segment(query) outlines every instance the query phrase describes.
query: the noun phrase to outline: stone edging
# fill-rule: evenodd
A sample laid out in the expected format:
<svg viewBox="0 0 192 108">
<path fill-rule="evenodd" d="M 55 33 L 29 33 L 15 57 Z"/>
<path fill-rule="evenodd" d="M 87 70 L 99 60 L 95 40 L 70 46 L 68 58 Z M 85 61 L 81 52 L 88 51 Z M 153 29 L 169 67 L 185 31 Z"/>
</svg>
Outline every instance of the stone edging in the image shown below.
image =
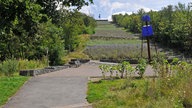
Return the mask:
<svg viewBox="0 0 192 108">
<path fill-rule="evenodd" d="M 43 74 L 57 71 L 71 67 L 70 65 L 66 65 L 62 66 L 53 66 L 47 67 L 43 69 L 38 69 L 32 70 L 34 69 L 28 70 L 20 70 L 19 75 L 24 76 L 35 76 Z"/>
<path fill-rule="evenodd" d="M 35 76 L 43 74 L 57 71 L 62 70 L 68 68 L 76 68 L 80 66 L 82 64 L 86 63 L 90 61 L 89 59 L 72 59 L 69 65 L 57 66 L 50 66 L 43 69 L 38 69 L 24 70 L 20 70 L 19 75 L 24 76 Z"/>
</svg>

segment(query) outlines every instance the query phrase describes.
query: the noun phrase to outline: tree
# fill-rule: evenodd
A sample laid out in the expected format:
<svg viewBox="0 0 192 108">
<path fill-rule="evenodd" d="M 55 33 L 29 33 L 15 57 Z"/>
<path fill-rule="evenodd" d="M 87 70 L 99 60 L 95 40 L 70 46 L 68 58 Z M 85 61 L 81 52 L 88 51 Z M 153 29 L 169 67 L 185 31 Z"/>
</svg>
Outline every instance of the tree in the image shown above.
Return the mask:
<svg viewBox="0 0 192 108">
<path fill-rule="evenodd" d="M 1 36 L 0 41 L 1 51 L 0 53 L 1 57 L 0 59 L 3 60 L 6 58 L 10 58 L 14 57 L 18 58 L 20 57 L 24 57 L 24 58 L 31 54 L 31 53 L 33 50 L 33 43 L 36 38 L 35 35 L 37 32 L 37 26 L 39 22 L 39 21 L 43 15 L 39 13 L 39 11 L 41 8 L 40 6 L 28 0 L 22 1 L 13 0 L 9 0 L 7 1 L 0 1 L 0 9 L 3 11 L 0 11 L 0 25 L 1 23 L 0 32 L 1 30 L 0 35 Z"/>
<path fill-rule="evenodd" d="M 1 23 L 0 30 L 0 60 L 2 61 L 8 58 L 29 59 L 40 59 L 46 55 L 46 49 L 49 49 L 49 53 L 50 57 L 49 57 L 51 65 L 62 64 L 61 58 L 64 54 L 64 49 L 72 51 L 78 46 L 79 42 L 78 35 L 84 33 L 89 27 L 92 31 L 95 26 L 94 20 L 92 18 L 78 12 L 76 11 L 84 5 L 88 5 L 89 3 L 93 3 L 92 0 L 87 1 L 83 0 L 0 0 L 0 25 Z M 74 10 L 67 10 L 61 7 L 68 7 L 70 6 L 74 6 L 77 8 Z M 66 47 L 70 45 L 71 49 Z M 65 38 L 69 36 L 71 38 Z M 62 6 L 59 8 L 57 7 Z M 90 32 L 85 32 L 88 33 Z"/>
<path fill-rule="evenodd" d="M 191 48 L 192 44 L 192 28 L 191 30 L 192 24 L 192 13 L 190 3 L 189 3 L 187 7 L 186 4 L 178 3 L 178 5 L 172 6 L 174 5 L 169 5 L 165 7 L 164 7 L 159 11 L 151 11 L 146 13 L 147 15 L 148 13 L 151 17 L 150 25 L 152 25 L 154 33 L 153 40 L 154 40 L 160 43 L 165 46 L 176 49 L 182 52 L 185 52 L 186 54 L 191 56 L 190 52 L 192 52 Z M 141 9 L 138 12 L 130 15 L 114 15 L 112 16 L 113 20 L 113 22 L 119 26 L 124 27 L 129 31 L 135 33 L 140 33 L 141 31 L 141 27 L 142 23 L 140 18 L 145 12 Z"/>
<path fill-rule="evenodd" d="M 70 7 L 72 6 L 77 8 L 74 8 L 78 10 L 82 8 L 81 7 L 85 5 L 90 5 L 88 4 L 93 3 L 93 0 L 87 0 L 89 1 L 83 0 L 36 0 L 36 3 L 40 5 L 40 6 L 44 8 L 41 11 L 41 13 L 45 14 L 51 18 L 53 23 L 55 23 L 59 24 L 58 20 L 59 20 L 60 17 L 62 17 L 60 13 L 60 9 L 62 9 L 64 7 Z"/>
</svg>

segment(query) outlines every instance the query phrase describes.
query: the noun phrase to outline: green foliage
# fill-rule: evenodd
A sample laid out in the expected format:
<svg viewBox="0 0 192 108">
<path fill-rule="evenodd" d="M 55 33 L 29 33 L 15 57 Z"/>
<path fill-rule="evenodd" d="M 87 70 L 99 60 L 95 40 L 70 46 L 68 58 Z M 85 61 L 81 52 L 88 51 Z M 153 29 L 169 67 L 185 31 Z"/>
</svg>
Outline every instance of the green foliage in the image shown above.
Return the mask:
<svg viewBox="0 0 192 108">
<path fill-rule="evenodd" d="M 145 59 L 141 59 L 140 58 L 139 63 L 136 67 L 136 71 L 137 69 L 139 76 L 140 74 L 140 76 L 142 79 L 147 66 L 147 61 Z"/>
<path fill-rule="evenodd" d="M 40 37 L 39 41 L 37 43 L 39 46 L 39 48 L 37 48 L 37 52 L 38 51 L 36 55 L 39 54 L 39 56 L 42 56 L 46 54 L 46 56 L 49 56 L 50 65 L 60 65 L 64 64 L 62 62 L 62 58 L 64 55 L 64 41 L 61 37 L 61 36 L 63 32 L 63 30 L 50 22 L 45 22 L 47 23 L 41 23 L 43 24 L 39 25 L 39 29 L 40 29 L 39 33 L 38 33 Z M 39 53 L 42 52 L 42 54 Z"/>
<path fill-rule="evenodd" d="M 65 46 L 65 49 L 71 51 L 73 51 L 77 49 L 80 43 L 80 37 L 79 35 L 83 34 L 92 33 L 94 32 L 94 28 L 96 23 L 95 24 L 95 20 L 93 20 L 93 18 L 86 16 L 86 15 L 76 11 L 74 12 L 68 12 L 68 14 L 63 17 L 62 20 L 61 25 L 62 23 L 61 27 L 63 28 L 63 34 L 62 38 L 66 41 L 64 42 Z"/>
<path fill-rule="evenodd" d="M 88 55 L 89 55 L 90 58 L 97 60 L 104 59 L 117 61 L 128 60 L 126 59 L 134 60 L 138 60 L 141 56 L 141 45 L 139 44 L 131 44 L 133 43 L 127 44 L 109 44 L 111 43 L 106 41 L 106 44 L 102 45 L 102 42 L 101 45 L 95 45 L 93 44 L 97 44 L 95 43 L 89 43 L 94 45 L 94 46 L 89 46 L 85 49 L 84 53 Z M 147 51 L 147 46 L 145 46 L 143 47 L 144 51 L 142 56 L 145 58 L 149 57 L 148 56 Z M 151 53 L 152 56 L 155 55 L 155 50 L 153 49 L 152 48 Z"/>
<path fill-rule="evenodd" d="M 91 39 L 108 39 L 106 40 L 115 39 L 136 39 L 139 37 L 137 37 L 132 34 L 125 31 L 126 30 L 120 27 L 118 27 L 111 23 L 107 21 L 97 21 L 97 28 L 96 26 L 95 31 L 96 33 L 91 36 Z"/>
<path fill-rule="evenodd" d="M 158 72 L 157 77 L 158 78 L 147 78 L 138 79 L 110 80 L 105 80 L 100 82 L 102 83 L 89 83 L 88 90 L 88 101 L 93 103 L 93 107 L 100 108 L 106 108 L 110 106 L 110 108 L 114 108 L 121 107 L 126 108 L 133 107 L 150 108 L 148 107 L 155 108 L 162 108 L 160 107 L 169 108 L 190 108 L 192 105 L 192 93 L 191 89 L 192 81 L 191 79 L 192 75 L 191 70 L 192 72 L 192 66 L 184 61 L 180 61 L 176 58 L 174 58 L 171 62 L 165 59 L 163 59 L 160 61 L 156 61 L 151 64 L 155 66 L 154 70 Z M 144 61 L 142 62 L 140 63 L 144 63 Z M 124 63 L 122 64 L 126 64 L 128 63 Z M 99 89 L 94 89 L 97 88 Z"/>
<path fill-rule="evenodd" d="M 99 65 L 100 70 L 101 68 L 103 78 L 105 79 L 107 71 L 108 72 L 109 72 L 111 67 L 109 66 L 111 65 L 101 64 L 103 65 Z"/>
<path fill-rule="evenodd" d="M 40 61 L 41 60 L 25 60 L 27 59 L 23 60 L 9 59 L 8 59 L 4 61 L 0 64 L 0 75 L 5 76 L 6 76 L 10 77 L 15 75 L 19 70 L 32 69 L 44 68 L 44 67 L 48 66 L 47 61 L 47 59 L 44 59 Z"/>
<path fill-rule="evenodd" d="M 175 57 L 171 63 L 167 62 L 167 60 L 162 60 L 165 62 L 157 62 L 158 67 L 159 68 L 155 70 L 158 72 L 159 78 L 157 81 L 158 88 L 158 93 L 161 97 L 162 96 L 166 95 L 166 97 L 172 99 L 176 104 L 176 106 L 185 106 L 189 107 L 192 103 L 191 99 L 189 99 L 189 97 L 191 98 L 191 92 L 187 92 L 192 88 L 188 86 L 191 85 L 191 78 L 190 78 L 192 74 L 191 73 L 191 64 L 185 63 L 187 62 L 180 61 L 176 58 Z"/>
<path fill-rule="evenodd" d="M 15 72 L 18 72 L 18 61 L 14 59 L 8 59 L 4 61 L 0 64 L 0 73 L 3 73 L 4 75 L 9 77 L 14 75 Z"/>
<path fill-rule="evenodd" d="M 142 42 L 140 40 L 136 40 L 135 38 L 135 40 L 121 39 L 110 39 L 106 40 L 100 39 L 92 39 L 94 40 L 90 40 L 87 44 L 88 46 L 101 45 L 106 45 L 119 44 L 117 45 L 122 44 L 131 44 L 129 45 L 133 44 L 137 44 Z"/>
<path fill-rule="evenodd" d="M 129 62 L 125 62 L 124 60 L 123 65 L 124 65 L 125 77 L 130 77 L 130 79 L 133 75 L 135 71 L 135 68 L 132 66 L 131 65 Z"/>
<path fill-rule="evenodd" d="M 112 16 L 113 22 L 114 23 L 118 25 L 119 26 L 123 27 L 127 29 L 131 32 L 136 33 L 140 33 L 141 31 L 141 15 L 131 14 L 133 15 L 126 15 L 128 14 L 124 15 L 120 14 L 121 15 L 114 15 Z"/>
<path fill-rule="evenodd" d="M 19 60 L 18 63 L 19 61 L 18 69 L 21 70 L 37 69 L 40 69 L 45 67 L 48 66 L 47 59 L 41 61 L 39 60 Z"/>
<path fill-rule="evenodd" d="M 111 80 L 109 84 L 109 81 L 107 81 L 103 80 L 100 85 L 100 83 L 95 84 L 97 83 L 89 83 L 88 87 L 89 89 L 87 94 L 88 94 L 87 98 L 89 103 L 90 101 L 91 103 L 97 101 L 104 99 L 106 94 L 108 94 L 110 90 L 113 86 L 118 85 L 122 83 L 122 80 L 115 81 Z"/>
<path fill-rule="evenodd" d="M 16 77 L 0 77 L 0 106 L 4 105 L 12 95 L 14 95 L 18 90 L 28 79 L 28 77 L 18 76 L 14 76 Z"/>
<path fill-rule="evenodd" d="M 100 108 L 108 108 L 108 107 L 112 108 L 123 107 L 121 108 L 136 107 L 140 107 L 145 108 L 151 105 L 152 107 L 154 100 L 150 100 L 146 95 L 148 88 L 145 87 L 147 87 L 149 83 L 148 81 L 143 79 L 141 80 L 135 80 L 131 81 L 126 79 L 127 80 L 117 80 L 107 81 L 103 81 L 100 83 L 89 83 L 88 90 L 88 98 L 87 96 L 88 101 L 92 103 L 93 105 L 93 107 Z M 162 105 L 165 106 L 167 105 Z"/>
<path fill-rule="evenodd" d="M 89 59 L 88 54 L 87 56 L 84 52 L 83 54 L 83 51 L 86 46 L 86 44 L 90 39 L 90 35 L 86 34 L 82 34 L 84 35 L 80 35 L 80 42 L 78 47 L 75 51 L 71 52 L 67 55 L 62 58 L 62 60 L 66 63 L 67 63 L 72 59 Z"/>
<path fill-rule="evenodd" d="M 91 35 L 90 39 L 92 39 L 86 44 L 88 45 L 84 51 L 84 53 L 88 55 L 91 58 L 96 60 L 103 59 L 111 60 L 119 62 L 119 61 L 126 60 L 130 60 L 128 59 L 134 60 L 138 60 L 141 56 L 141 40 L 138 39 L 138 37 L 132 34 L 125 31 L 126 30 L 121 30 L 124 29 L 119 27 L 119 28 L 112 24 L 106 21 L 97 21 L 98 25 L 96 29 L 96 33 L 92 35 Z M 146 58 L 148 57 L 147 52 L 147 48 L 144 44 L 143 53 L 143 57 Z M 151 56 L 155 55 L 155 51 L 153 48 L 151 51 Z"/>
<path fill-rule="evenodd" d="M 82 6 L 91 4 L 92 2 L 93 4 L 93 0 L 87 0 L 89 1 L 82 0 L 78 1 L 80 0 L 68 0 L 70 1 L 62 0 L 56 0 L 58 1 L 52 0 L 47 1 L 45 0 L 37 0 L 34 2 L 42 7 L 41 13 L 44 14 L 45 14 L 51 18 L 53 23 L 56 24 L 62 23 L 61 22 L 61 20 L 60 19 L 64 16 L 60 15 L 62 14 L 60 13 L 63 8 L 64 7 L 68 7 L 73 6 L 74 11 L 75 10 L 77 10 L 81 9 Z M 59 11 L 58 7 L 58 3 L 60 6 L 61 7 L 62 7 Z M 46 21 L 46 18 L 44 18 L 43 21 Z"/>
<path fill-rule="evenodd" d="M 130 15 L 114 15 L 112 16 L 113 20 L 114 23 L 120 26 L 125 28 L 129 31 L 135 33 L 140 33 L 141 28 L 144 24 L 144 22 L 141 22 L 141 19 L 142 15 L 146 14 L 150 15 L 151 19 L 150 25 L 154 26 L 153 27 L 154 34 L 153 39 L 161 44 L 171 48 L 174 48 L 183 52 L 187 55 L 191 56 L 191 53 L 190 53 L 192 50 L 190 49 L 192 45 L 191 42 L 192 28 L 191 30 L 192 20 L 192 13 L 190 3 L 188 5 L 186 4 L 178 3 L 178 5 L 172 6 L 174 5 L 169 5 L 165 7 L 161 8 L 163 9 L 159 11 L 156 11 L 144 12 L 142 9 L 137 12 Z"/>
<path fill-rule="evenodd" d="M 13 56 L 17 58 L 21 57 L 26 57 L 26 58 L 34 51 L 33 49 L 33 45 L 34 41 L 38 38 L 34 35 L 37 33 L 37 25 L 39 22 L 39 21 L 43 15 L 39 13 L 41 7 L 33 2 L 30 2 L 30 0 L 21 1 L 15 0 L 10 0 L 8 1 L 0 1 L 1 6 L 0 19 L 1 26 L 0 29 L 0 37 L 1 35 L 0 44 L 1 47 L 0 52 L 0 58 L 2 61 L 6 59 L 7 58 L 12 58 Z"/>
<path fill-rule="evenodd" d="M 80 9 L 83 5 L 87 5 L 93 2 L 92 0 L 86 1 L 83 0 L 79 1 L 65 1 L 61 0 L 57 1 L 53 0 L 46 1 L 42 0 L 15 0 L 11 0 L 5 1 L 0 1 L 1 8 L 0 17 L 0 25 L 1 23 L 0 32 L 0 60 L 3 61 L 7 58 L 28 59 L 32 60 L 35 59 L 41 59 L 45 56 L 49 56 L 50 65 L 61 65 L 64 63 L 62 59 L 65 54 L 65 50 L 73 51 L 79 46 L 80 42 L 79 35 L 85 33 L 93 33 L 96 25 L 95 21 L 93 18 L 79 12 L 77 10 Z M 65 6 L 76 6 L 77 9 L 73 11 L 68 11 L 63 8 L 57 9 L 58 4 Z"/>
<path fill-rule="evenodd" d="M 106 74 L 110 72 L 110 78 L 113 78 L 114 76 L 113 77 L 114 72 L 116 72 L 116 76 L 115 77 L 118 78 L 131 78 L 135 71 L 135 68 L 132 66 L 131 65 L 129 62 L 125 61 L 123 61 L 123 62 L 116 65 L 111 65 L 107 64 L 109 65 L 105 64 L 99 65 L 100 70 L 101 69 L 104 80 L 106 78 Z M 120 77 L 119 75 L 120 73 Z"/>
</svg>

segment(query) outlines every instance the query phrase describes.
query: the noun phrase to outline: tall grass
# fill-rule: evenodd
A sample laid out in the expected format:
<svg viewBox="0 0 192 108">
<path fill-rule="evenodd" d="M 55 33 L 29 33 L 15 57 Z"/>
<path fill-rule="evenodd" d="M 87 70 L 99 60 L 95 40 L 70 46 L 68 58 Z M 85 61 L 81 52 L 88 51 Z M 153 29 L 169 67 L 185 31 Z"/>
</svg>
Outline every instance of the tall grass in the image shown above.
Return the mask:
<svg viewBox="0 0 192 108">
<path fill-rule="evenodd" d="M 9 59 L 6 60 L 0 63 L 0 76 L 6 76 L 10 77 L 18 74 L 19 70 L 33 69 L 37 69 L 46 67 L 47 66 L 47 62 L 46 58 L 45 60 L 25 60 L 27 59 L 23 60 Z"/>
<path fill-rule="evenodd" d="M 154 68 L 158 74 L 158 78 L 130 79 L 119 80 L 115 80 L 101 81 L 101 83 L 89 83 L 88 97 L 88 101 L 93 103 L 93 107 L 96 108 L 191 108 L 192 106 L 192 90 L 191 92 L 192 86 L 192 72 L 191 74 L 192 69 L 192 65 L 185 62 L 174 60 L 174 61 L 170 63 L 167 60 L 161 59 L 156 63 L 158 64 L 154 64 L 159 68 Z"/>
<path fill-rule="evenodd" d="M 63 62 L 66 63 L 70 61 L 72 59 L 89 59 L 89 56 L 83 52 L 85 48 L 87 43 L 90 39 L 90 35 L 87 35 L 83 34 L 85 35 L 80 35 L 80 43 L 78 47 L 77 46 L 77 50 L 76 48 L 75 51 L 69 53 L 69 54 L 62 58 Z"/>
<path fill-rule="evenodd" d="M 35 60 L 28 60 L 24 59 L 26 60 L 19 60 L 18 70 L 19 68 L 19 70 L 32 69 L 38 69 L 43 68 L 47 66 L 48 66 L 46 62 L 45 61 Z"/>
<path fill-rule="evenodd" d="M 9 77 L 14 75 L 15 72 L 18 72 L 18 61 L 14 59 L 10 59 L 3 61 L 0 65 L 0 72 L 2 76 L 4 73 L 5 76 L 9 76 Z"/>
</svg>

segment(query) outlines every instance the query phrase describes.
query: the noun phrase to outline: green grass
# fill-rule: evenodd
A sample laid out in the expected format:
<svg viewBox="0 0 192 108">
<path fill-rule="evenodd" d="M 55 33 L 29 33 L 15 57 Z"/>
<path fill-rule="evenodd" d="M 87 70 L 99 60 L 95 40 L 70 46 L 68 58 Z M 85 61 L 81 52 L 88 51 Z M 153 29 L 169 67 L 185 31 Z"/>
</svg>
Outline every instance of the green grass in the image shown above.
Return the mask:
<svg viewBox="0 0 192 108">
<path fill-rule="evenodd" d="M 111 22 L 106 22 L 101 21 L 97 22 L 97 27 L 95 28 L 96 32 L 98 30 L 119 30 L 117 29 L 122 30 L 122 27 L 117 28 L 114 24 L 109 23 Z"/>
<path fill-rule="evenodd" d="M 14 95 L 23 84 L 27 81 L 29 77 L 17 76 L 13 76 L 15 77 L 0 77 L 0 106 L 4 105 L 12 95 Z"/>
<path fill-rule="evenodd" d="M 116 85 L 118 85 L 122 83 L 123 81 L 124 80 L 120 80 L 110 81 L 102 80 L 101 83 L 89 83 L 89 87 L 87 99 L 88 99 L 88 102 L 96 102 L 100 100 L 102 100 L 106 98 L 105 96 L 110 90 L 110 89 Z"/>
<path fill-rule="evenodd" d="M 120 44 L 141 44 L 141 40 L 138 40 L 134 39 L 136 40 L 132 39 L 134 40 L 122 39 L 112 39 L 108 40 L 98 39 L 93 39 L 95 40 L 90 40 L 87 44 L 88 46 L 101 45 L 105 45 Z"/>
<path fill-rule="evenodd" d="M 88 97 L 87 95 L 88 102 L 89 102 L 93 103 L 93 107 L 96 108 L 134 108 L 139 107 L 139 106 L 143 100 L 141 99 L 140 99 L 144 93 L 145 87 L 145 86 L 147 83 L 147 81 L 143 80 L 135 80 L 131 82 L 131 80 L 119 79 L 121 80 L 117 80 L 107 81 L 105 80 L 100 83 L 89 83 L 88 88 Z M 139 101 L 140 101 L 141 100 L 141 102 L 136 102 Z M 134 92 L 135 92 L 137 93 L 134 94 Z M 131 93 L 133 93 L 133 94 L 132 96 Z M 137 100 L 135 99 L 138 98 Z"/>
<path fill-rule="evenodd" d="M 95 28 L 96 32 L 98 30 L 122 30 L 124 28 L 118 28 L 111 24 L 109 25 L 100 25 Z"/>
<path fill-rule="evenodd" d="M 156 79 L 155 83 L 153 79 L 131 79 L 133 80 L 124 79 L 122 80 L 115 80 L 111 81 L 109 80 L 107 81 L 105 80 L 100 83 L 89 83 L 88 86 L 88 94 L 87 98 L 89 102 L 93 104 L 93 108 L 182 108 L 184 107 L 182 103 L 185 103 L 181 100 L 184 98 L 180 97 L 182 93 L 175 94 L 173 95 L 174 90 L 170 89 L 158 88 L 161 87 L 157 85 L 162 81 Z M 162 93 L 166 91 L 166 94 Z M 188 99 L 185 96 L 184 99 Z M 162 86 L 164 85 L 166 84 L 162 84 Z"/>
</svg>

